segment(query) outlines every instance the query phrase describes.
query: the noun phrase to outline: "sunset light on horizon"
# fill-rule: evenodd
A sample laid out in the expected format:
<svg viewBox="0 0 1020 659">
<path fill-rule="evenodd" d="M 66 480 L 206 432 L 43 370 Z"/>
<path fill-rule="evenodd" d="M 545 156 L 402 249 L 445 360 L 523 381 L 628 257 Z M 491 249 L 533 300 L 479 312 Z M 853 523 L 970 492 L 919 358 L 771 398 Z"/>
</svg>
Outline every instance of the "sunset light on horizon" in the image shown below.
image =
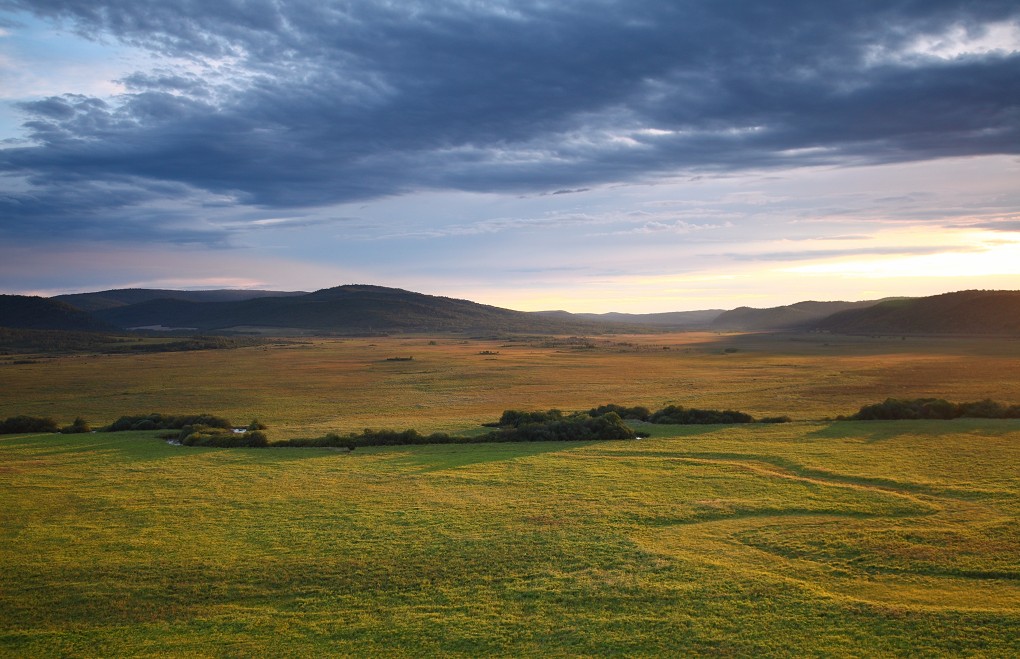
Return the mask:
<svg viewBox="0 0 1020 659">
<path fill-rule="evenodd" d="M 323 3 L 316 2 L 171 4 L 109 0 L 94 3 L 6 0 L 0 8 L 0 292 L 45 295 L 119 288 L 316 290 L 348 283 L 376 284 L 516 309 L 643 313 L 923 295 L 968 289 L 1020 289 L 1020 8 L 1004 2 L 865 4 L 738 3 L 729 11 L 710 3 L 635 2 Z"/>
</svg>

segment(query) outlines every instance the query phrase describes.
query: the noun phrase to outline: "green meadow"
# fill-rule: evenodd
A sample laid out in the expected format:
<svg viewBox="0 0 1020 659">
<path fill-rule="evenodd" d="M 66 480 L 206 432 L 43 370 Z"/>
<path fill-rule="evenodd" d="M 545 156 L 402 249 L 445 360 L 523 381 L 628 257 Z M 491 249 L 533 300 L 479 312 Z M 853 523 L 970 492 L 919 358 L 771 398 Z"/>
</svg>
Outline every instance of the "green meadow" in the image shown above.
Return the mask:
<svg viewBox="0 0 1020 659">
<path fill-rule="evenodd" d="M 6 656 L 678 656 L 1015 656 L 1020 654 L 1020 420 L 848 422 L 825 419 L 891 395 L 1020 401 L 1015 343 L 1009 341 L 795 338 L 690 334 L 574 340 L 351 339 L 194 353 L 39 358 L 37 363 L 0 365 L 0 416 L 43 413 L 66 423 L 79 413 L 98 425 L 130 412 L 207 412 L 268 423 L 270 438 L 374 427 L 458 430 L 496 419 L 503 408 L 582 409 L 606 402 L 655 405 L 673 402 L 795 417 L 791 425 L 643 426 L 653 437 L 626 441 L 321 449 L 212 449 L 172 446 L 145 432 L 0 436 L 0 653 Z"/>
</svg>

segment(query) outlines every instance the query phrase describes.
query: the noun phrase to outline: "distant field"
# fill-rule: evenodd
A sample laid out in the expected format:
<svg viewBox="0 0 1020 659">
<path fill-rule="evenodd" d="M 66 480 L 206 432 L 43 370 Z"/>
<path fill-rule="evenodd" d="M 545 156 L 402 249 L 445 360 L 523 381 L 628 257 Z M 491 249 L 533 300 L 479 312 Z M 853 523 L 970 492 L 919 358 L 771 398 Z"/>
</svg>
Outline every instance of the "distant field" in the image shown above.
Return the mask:
<svg viewBox="0 0 1020 659">
<path fill-rule="evenodd" d="M 9 656 L 249 655 L 556 656 L 572 655 L 1017 656 L 1020 652 L 1020 481 L 1020 421 L 958 420 L 947 422 L 850 422 L 739 426 L 656 427 L 653 439 L 582 444 L 506 444 L 360 449 L 351 454 L 318 449 L 190 449 L 170 446 L 148 433 L 0 437 L 0 654 Z M 205 366 L 267 361 L 308 354 L 298 362 L 320 387 L 344 363 L 365 382 L 392 365 L 345 356 L 345 343 L 258 353 L 216 353 Z M 452 345 L 433 351 L 414 345 L 415 364 L 395 367 L 427 369 L 432 359 L 462 373 L 483 372 L 489 364 Z M 234 389 L 262 391 L 269 379 L 233 371 L 223 381 L 224 411 L 249 412 Z M 665 361 L 703 387 L 711 362 L 732 359 L 705 345 L 705 352 Z M 529 359 L 569 366 L 575 353 L 533 348 L 500 349 L 502 358 L 522 368 Z M 617 358 L 634 365 L 623 385 L 638 403 L 640 360 L 607 352 L 577 371 L 608 374 Z M 578 405 L 586 392 L 616 399 L 632 398 L 578 378 L 580 392 L 558 393 L 561 406 Z M 701 393 L 710 402 L 753 392 L 724 370 L 715 380 L 724 393 Z M 185 399 L 187 365 L 179 363 L 169 399 L 190 410 L 206 399 Z M 420 399 L 438 407 L 438 395 L 456 402 L 465 391 L 449 381 Z M 551 396 L 554 367 L 541 366 L 536 386 Z M 772 357 L 772 363 L 818 364 L 817 355 Z M 422 377 L 380 377 L 402 392 Z M 159 386 L 140 372 L 124 380 L 139 389 Z M 301 394 L 280 388 L 285 400 L 265 410 L 282 410 Z M 204 374 L 196 388 L 208 397 L 213 379 Z M 875 356 L 840 357 L 838 369 Z M 957 378 L 954 391 L 973 391 L 975 383 Z M 348 392 L 355 402 L 340 411 L 365 405 L 362 392 Z M 482 415 L 478 400 L 457 403 Z M 849 383 L 869 380 L 860 366 Z M 663 372 L 652 369 L 651 381 L 662 383 Z M 437 424 L 460 417 L 444 411 Z M 288 385 L 302 379 L 281 373 Z M 544 399 L 530 391 L 525 403 Z"/>
<path fill-rule="evenodd" d="M 373 428 L 416 428 L 423 431 L 462 431 L 495 419 L 507 408 L 578 410 L 609 402 L 658 408 L 670 404 L 710 408 L 734 408 L 759 416 L 787 414 L 802 421 L 853 413 L 862 405 L 893 397 L 935 396 L 960 401 L 989 398 L 1020 404 L 1020 341 L 1005 339 L 976 339 L 681 333 L 575 339 L 474 340 L 446 337 L 410 337 L 327 339 L 237 349 L 152 354 L 49 357 L 25 355 L 0 356 L 0 417 L 22 414 L 50 416 L 65 424 L 80 414 L 95 425 L 109 423 L 122 414 L 210 412 L 245 423 L 256 417 L 269 426 L 270 439 Z M 411 356 L 413 361 L 386 361 Z"/>
</svg>

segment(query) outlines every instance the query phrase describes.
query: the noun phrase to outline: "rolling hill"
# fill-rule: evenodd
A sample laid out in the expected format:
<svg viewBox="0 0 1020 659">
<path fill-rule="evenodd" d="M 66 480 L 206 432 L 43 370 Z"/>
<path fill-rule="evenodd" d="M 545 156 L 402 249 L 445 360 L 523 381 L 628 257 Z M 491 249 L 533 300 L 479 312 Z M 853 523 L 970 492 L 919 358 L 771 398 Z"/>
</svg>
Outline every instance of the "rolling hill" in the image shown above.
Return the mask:
<svg viewBox="0 0 1020 659">
<path fill-rule="evenodd" d="M 37 296 L 0 295 L 0 327 L 23 329 L 55 330 L 100 332 L 114 330 L 114 327 L 88 313 L 75 308 L 61 301 Z"/>
<path fill-rule="evenodd" d="M 563 320 L 579 319 L 594 322 L 620 324 L 637 327 L 660 330 L 682 330 L 707 328 L 724 310 L 718 309 L 640 314 L 612 312 L 599 314 L 593 313 L 572 313 L 564 311 L 543 311 L 535 313 L 542 315 Z"/>
<path fill-rule="evenodd" d="M 742 307 L 729 311 L 710 310 L 647 314 L 574 314 L 563 311 L 523 312 L 457 299 L 371 285 L 344 285 L 308 293 L 265 291 L 173 291 L 149 289 L 125 289 L 45 298 L 10 295 L 0 296 L 0 326 L 13 328 L 104 332 L 119 329 L 158 327 L 204 332 L 298 330 L 312 333 L 349 334 L 407 332 L 510 333 L 555 334 L 691 330 L 776 331 L 821 331 L 850 334 L 971 334 L 1020 335 L 1020 291 L 964 291 L 923 298 L 898 298 L 859 302 L 805 302 L 764 309 Z M 69 305 L 69 299 L 92 312 Z"/>
<path fill-rule="evenodd" d="M 762 309 L 747 307 L 741 307 L 719 314 L 711 323 L 711 329 L 724 330 L 754 331 L 792 329 L 799 328 L 825 318 L 835 313 L 855 309 L 870 307 L 879 301 L 846 302 L 842 301 L 805 301 L 789 305 Z"/>
<path fill-rule="evenodd" d="M 969 334 L 1020 335 L 1020 291 L 991 291 L 969 290 L 921 298 L 887 300 L 863 309 L 848 310 L 833 314 L 808 325 L 812 329 L 847 334 Z"/>
<path fill-rule="evenodd" d="M 105 321 L 122 328 L 154 326 L 189 328 L 206 331 L 246 327 L 287 328 L 346 333 L 383 332 L 591 332 L 602 329 L 598 324 L 584 320 L 556 319 L 457 299 L 421 294 L 399 289 L 367 285 L 345 285 L 301 295 L 284 297 L 266 297 L 224 302 L 194 302 L 178 299 L 160 299 L 96 311 L 96 315 Z"/>
<path fill-rule="evenodd" d="M 239 301 L 264 297 L 286 297 L 306 295 L 304 291 L 294 292 L 244 289 L 244 290 L 225 289 L 192 291 L 161 289 L 115 289 L 95 292 L 59 295 L 51 298 L 68 304 L 80 310 L 90 312 L 119 307 L 162 299 L 173 299 L 194 302 L 216 302 Z"/>
</svg>

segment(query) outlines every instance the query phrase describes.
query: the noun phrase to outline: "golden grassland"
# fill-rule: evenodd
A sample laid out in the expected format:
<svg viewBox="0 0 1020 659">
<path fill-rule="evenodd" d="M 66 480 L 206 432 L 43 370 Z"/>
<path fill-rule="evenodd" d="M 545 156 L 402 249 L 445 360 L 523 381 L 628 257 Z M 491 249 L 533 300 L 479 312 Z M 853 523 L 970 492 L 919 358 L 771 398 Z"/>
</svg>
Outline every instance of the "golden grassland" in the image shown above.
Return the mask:
<svg viewBox="0 0 1020 659">
<path fill-rule="evenodd" d="M 450 337 L 329 339 L 234 350 L 123 356 L 40 357 L 30 365 L 0 359 L 0 415 L 51 415 L 64 424 L 80 413 L 96 425 L 125 414 L 210 412 L 244 422 L 255 416 L 269 425 L 270 438 L 385 427 L 457 431 L 496 419 L 504 408 L 581 410 L 604 403 L 734 408 L 757 415 L 790 414 L 797 422 L 783 425 L 651 426 L 649 439 L 584 443 L 478 444 L 356 449 L 206 449 L 169 446 L 150 433 L 0 436 L 0 654 L 7 656 L 323 656 L 535 656 L 675 655 L 868 656 L 1020 656 L 1020 420 L 843 422 L 824 419 L 891 396 L 1020 402 L 1018 342 L 1003 340 L 709 334 L 705 333 L 571 339 L 472 340 Z"/>
<path fill-rule="evenodd" d="M 957 401 L 987 398 L 1020 403 L 1020 341 L 1001 339 L 892 338 L 695 333 L 569 339 L 486 340 L 449 337 L 400 337 L 328 339 L 241 349 L 148 354 L 40 357 L 32 364 L 14 364 L 25 356 L 0 358 L 0 417 L 22 414 L 52 417 L 65 424 L 79 414 L 98 426 L 125 414 L 209 412 L 246 424 L 254 416 L 269 426 L 271 439 L 370 428 L 416 428 L 423 431 L 461 431 L 498 418 L 504 409 L 585 409 L 608 402 L 657 408 L 670 404 L 708 408 L 735 408 L 756 416 L 787 415 L 802 421 L 853 413 L 862 405 L 893 397 L 941 397 Z M 386 361 L 393 357 L 410 357 L 414 361 Z"/>
</svg>

